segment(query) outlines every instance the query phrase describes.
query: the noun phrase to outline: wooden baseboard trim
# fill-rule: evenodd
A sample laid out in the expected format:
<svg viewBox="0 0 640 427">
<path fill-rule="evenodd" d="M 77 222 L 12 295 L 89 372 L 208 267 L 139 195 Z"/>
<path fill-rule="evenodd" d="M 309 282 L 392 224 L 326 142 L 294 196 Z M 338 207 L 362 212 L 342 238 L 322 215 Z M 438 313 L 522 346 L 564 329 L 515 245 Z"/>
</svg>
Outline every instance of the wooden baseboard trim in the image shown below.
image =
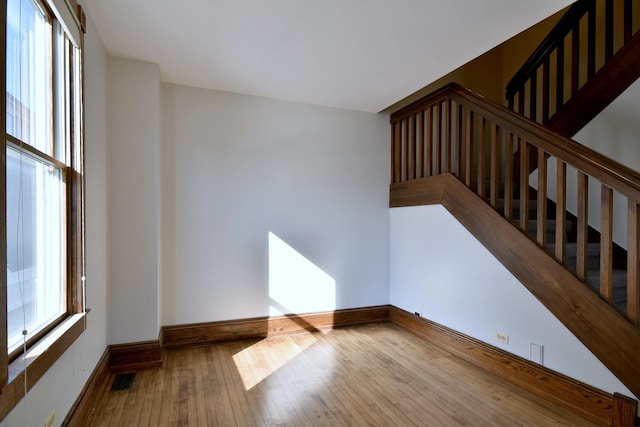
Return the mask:
<svg viewBox="0 0 640 427">
<path fill-rule="evenodd" d="M 164 350 L 160 340 L 153 340 L 149 341 L 123 344 L 111 345 L 108 350 L 110 354 L 110 367 L 112 371 L 122 371 L 143 369 L 162 366 L 163 362 Z"/>
<path fill-rule="evenodd" d="M 517 356 L 448 328 L 395 307 L 390 307 L 390 322 L 402 327 L 483 369 L 547 400 L 596 423 L 610 424 L 613 420 L 613 407 L 614 397 L 610 394 Z M 622 411 L 629 414 L 628 404 Z"/>
<path fill-rule="evenodd" d="M 159 340 L 108 346 L 76 402 L 63 422 L 64 426 L 81 426 L 86 424 L 98 396 L 112 371 L 135 370 L 163 365 L 164 349 L 206 345 L 219 342 L 259 338 L 389 321 L 489 372 L 596 423 L 618 426 L 629 425 L 629 419 L 637 422 L 636 415 L 637 401 L 618 394 L 612 395 L 453 330 L 395 307 L 387 305 L 294 316 L 270 317 L 163 327 Z"/>
<path fill-rule="evenodd" d="M 63 426 L 70 427 L 79 426 L 77 427 L 87 426 L 89 418 L 93 412 L 95 403 L 98 401 L 99 394 L 108 380 L 110 373 L 110 364 L 109 362 L 110 354 L 108 346 L 104 352 L 98 363 L 92 372 L 81 392 L 74 404 L 61 424 Z"/>
<path fill-rule="evenodd" d="M 444 174 L 433 181 L 433 189 L 429 190 L 430 178 L 419 179 L 414 189 L 411 180 L 401 186 L 392 185 L 391 192 L 396 203 L 407 206 L 413 203 L 437 203 L 440 190 L 444 186 L 441 205 L 483 245 L 507 270 L 602 362 L 635 396 L 640 396 L 640 331 L 614 308 L 581 282 L 572 272 L 556 261 L 554 257 L 528 237 L 452 174 Z"/>
<path fill-rule="evenodd" d="M 205 345 L 221 342 L 261 338 L 309 331 L 326 330 L 339 327 L 352 326 L 370 323 L 388 321 L 390 306 L 383 306 L 338 310 L 331 312 L 316 313 L 297 315 L 288 315 L 276 317 L 264 317 L 248 319 L 181 325 L 163 327 L 161 333 L 164 349 Z"/>
<path fill-rule="evenodd" d="M 308 314 L 296 316 L 270 317 L 163 327 L 158 340 L 112 345 L 107 347 L 102 357 L 90 376 L 81 393 L 62 423 L 63 426 L 86 426 L 96 402 L 111 372 L 129 371 L 162 366 L 164 358 L 164 349 L 202 345 L 220 342 L 289 334 L 310 331 L 388 321 L 390 305 L 373 307 L 339 310 L 332 312 Z"/>
</svg>

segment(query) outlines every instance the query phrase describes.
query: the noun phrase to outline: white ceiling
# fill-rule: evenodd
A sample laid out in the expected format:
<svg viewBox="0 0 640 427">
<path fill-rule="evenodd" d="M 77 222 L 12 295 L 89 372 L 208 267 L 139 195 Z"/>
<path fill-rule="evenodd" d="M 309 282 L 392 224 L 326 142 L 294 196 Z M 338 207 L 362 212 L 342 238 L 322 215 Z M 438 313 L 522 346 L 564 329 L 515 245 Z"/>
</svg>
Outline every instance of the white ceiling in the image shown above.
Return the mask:
<svg viewBox="0 0 640 427">
<path fill-rule="evenodd" d="M 172 83 L 321 105 L 373 112 L 380 111 L 571 3 L 566 0 L 316 0 L 85 0 L 90 14 L 107 49 L 110 54 L 159 64 L 163 81 Z"/>
</svg>

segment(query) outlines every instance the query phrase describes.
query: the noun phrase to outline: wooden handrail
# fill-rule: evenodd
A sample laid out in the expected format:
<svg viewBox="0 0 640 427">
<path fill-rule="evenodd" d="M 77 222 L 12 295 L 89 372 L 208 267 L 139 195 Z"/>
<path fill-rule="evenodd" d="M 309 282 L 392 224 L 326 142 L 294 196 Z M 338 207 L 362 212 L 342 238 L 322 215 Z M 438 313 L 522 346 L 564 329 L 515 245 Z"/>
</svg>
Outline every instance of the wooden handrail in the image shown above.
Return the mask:
<svg viewBox="0 0 640 427">
<path fill-rule="evenodd" d="M 513 97 L 520 89 L 530 77 L 544 62 L 549 56 L 572 30 L 577 22 L 595 5 L 595 0 L 578 0 L 571 6 L 541 43 L 509 82 L 506 87 L 506 95 L 507 99 Z"/>
<path fill-rule="evenodd" d="M 510 108 L 534 121 L 550 126 L 556 132 L 564 136 L 572 137 L 630 85 L 640 73 L 637 69 L 637 48 L 624 49 L 631 42 L 639 43 L 634 35 L 638 30 L 637 5 L 628 0 L 578 0 L 568 10 L 548 35 L 506 86 L 506 101 Z M 599 98 L 597 91 L 604 86 L 609 96 Z M 619 75 L 626 75 L 626 79 L 619 79 Z M 531 160 L 535 164 L 535 154 Z"/>
<path fill-rule="evenodd" d="M 519 211 L 519 221 L 513 224 L 563 264 L 567 262 L 566 256 L 568 244 L 575 244 L 575 265 L 569 267 L 580 280 L 593 287 L 594 277 L 587 274 L 591 268 L 588 262 L 592 238 L 590 230 L 589 207 L 600 202 L 600 270 L 597 281 L 599 294 L 608 302 L 622 310 L 633 325 L 640 325 L 640 266 L 637 257 L 640 245 L 638 214 L 640 210 L 640 174 L 624 165 L 558 134 L 456 84 L 451 83 L 391 115 L 391 184 L 397 184 L 443 173 L 452 173 L 507 219 L 513 222 L 514 212 Z M 612 259 L 613 235 L 615 217 L 613 203 L 615 193 L 628 201 L 625 208 L 628 216 L 626 223 L 628 249 L 625 260 Z M 615 272 L 618 279 L 613 280 L 614 269 L 627 268 L 626 297 L 612 288 L 620 283 L 620 271 Z M 601 197 L 589 203 L 589 186 L 593 182 L 601 186 Z M 577 194 L 577 212 L 567 212 L 567 194 Z M 570 241 L 563 224 L 566 218 L 575 218 L 575 227 Z M 536 168 L 538 173 L 536 196 L 532 197 L 530 175 Z M 548 237 L 546 221 L 554 219 L 558 227 L 553 237 Z M 556 164 L 557 176 L 549 176 L 547 162 L 554 157 Z M 548 205 L 547 187 L 556 188 L 556 200 Z M 577 171 L 577 181 L 567 179 L 567 165 Z M 530 200 L 536 200 L 536 211 L 530 215 Z M 535 232 L 529 229 L 532 220 L 536 225 Z M 535 156 L 536 164 L 532 167 L 529 160 Z M 554 216 L 548 212 L 554 206 Z M 569 183 L 575 191 L 568 191 Z M 517 160 L 512 157 L 518 151 Z M 503 199 L 502 207 L 497 201 Z"/>
<path fill-rule="evenodd" d="M 516 113 L 481 96 L 455 83 L 450 83 L 423 98 L 392 114 L 390 120 L 393 125 L 429 106 L 449 98 L 490 120 L 504 128 L 526 140 L 532 145 L 542 149 L 547 153 L 582 171 L 628 197 L 640 202 L 640 174 L 624 165 L 572 140 L 554 133 L 543 126 L 529 120 Z"/>
</svg>

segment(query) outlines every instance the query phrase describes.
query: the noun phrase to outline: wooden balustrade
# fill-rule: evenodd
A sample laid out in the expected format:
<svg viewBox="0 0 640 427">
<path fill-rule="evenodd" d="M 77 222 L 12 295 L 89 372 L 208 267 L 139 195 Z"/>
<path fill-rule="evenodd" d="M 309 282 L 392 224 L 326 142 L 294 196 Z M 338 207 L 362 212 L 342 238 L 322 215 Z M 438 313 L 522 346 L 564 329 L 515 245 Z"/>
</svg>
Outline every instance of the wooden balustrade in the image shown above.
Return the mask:
<svg viewBox="0 0 640 427">
<path fill-rule="evenodd" d="M 633 8 L 634 2 L 630 0 L 578 0 L 567 11 L 548 35 L 506 86 L 506 98 L 509 108 L 535 121 L 545 124 L 611 59 L 622 46 L 631 40 L 639 25 L 634 20 L 634 15 L 639 14 Z M 571 138 L 575 130 L 573 127 L 565 133 L 561 127 L 554 131 Z M 565 84 L 569 84 L 569 92 L 565 91 Z"/>
<path fill-rule="evenodd" d="M 573 214 L 577 216 L 575 275 L 584 282 L 588 282 L 589 226 L 589 207 L 600 212 L 600 276 L 599 293 L 605 301 L 612 303 L 612 276 L 614 268 L 612 258 L 613 230 L 626 228 L 628 254 L 626 306 L 619 307 L 633 324 L 638 325 L 640 309 L 640 267 L 638 259 L 640 251 L 640 174 L 580 144 L 556 134 L 541 126 L 456 84 L 449 84 L 425 98 L 393 114 L 391 120 L 392 184 L 450 172 L 561 263 L 566 265 L 569 240 L 565 224 L 569 204 L 575 207 Z M 614 212 L 614 195 L 628 202 L 627 220 L 616 223 Z M 533 182 L 528 158 L 534 152 L 537 158 L 537 179 Z M 589 197 L 589 187 L 601 190 L 601 197 Z M 549 220 L 555 220 L 555 234 L 549 235 L 547 225 Z M 520 151 L 518 162 L 513 161 L 514 150 Z M 536 220 L 536 230 L 529 229 L 530 220 Z M 514 171 L 518 166 L 521 171 L 515 183 Z M 517 223 L 513 221 L 515 209 L 519 210 Z M 530 187 L 533 183 L 537 188 L 533 196 Z M 575 173 L 568 180 L 568 169 Z M 548 209 L 547 203 L 555 205 L 555 209 Z"/>
</svg>

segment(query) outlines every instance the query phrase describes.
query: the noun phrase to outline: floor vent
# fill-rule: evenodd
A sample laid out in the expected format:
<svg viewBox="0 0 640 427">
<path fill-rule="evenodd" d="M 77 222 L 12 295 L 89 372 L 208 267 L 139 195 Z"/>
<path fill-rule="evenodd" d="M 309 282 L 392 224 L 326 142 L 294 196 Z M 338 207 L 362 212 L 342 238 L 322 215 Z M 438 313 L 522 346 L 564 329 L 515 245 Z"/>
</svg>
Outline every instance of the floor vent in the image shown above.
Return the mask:
<svg viewBox="0 0 640 427">
<path fill-rule="evenodd" d="M 125 373 L 116 375 L 110 390 L 111 392 L 130 389 L 135 379 L 136 373 Z"/>
</svg>

